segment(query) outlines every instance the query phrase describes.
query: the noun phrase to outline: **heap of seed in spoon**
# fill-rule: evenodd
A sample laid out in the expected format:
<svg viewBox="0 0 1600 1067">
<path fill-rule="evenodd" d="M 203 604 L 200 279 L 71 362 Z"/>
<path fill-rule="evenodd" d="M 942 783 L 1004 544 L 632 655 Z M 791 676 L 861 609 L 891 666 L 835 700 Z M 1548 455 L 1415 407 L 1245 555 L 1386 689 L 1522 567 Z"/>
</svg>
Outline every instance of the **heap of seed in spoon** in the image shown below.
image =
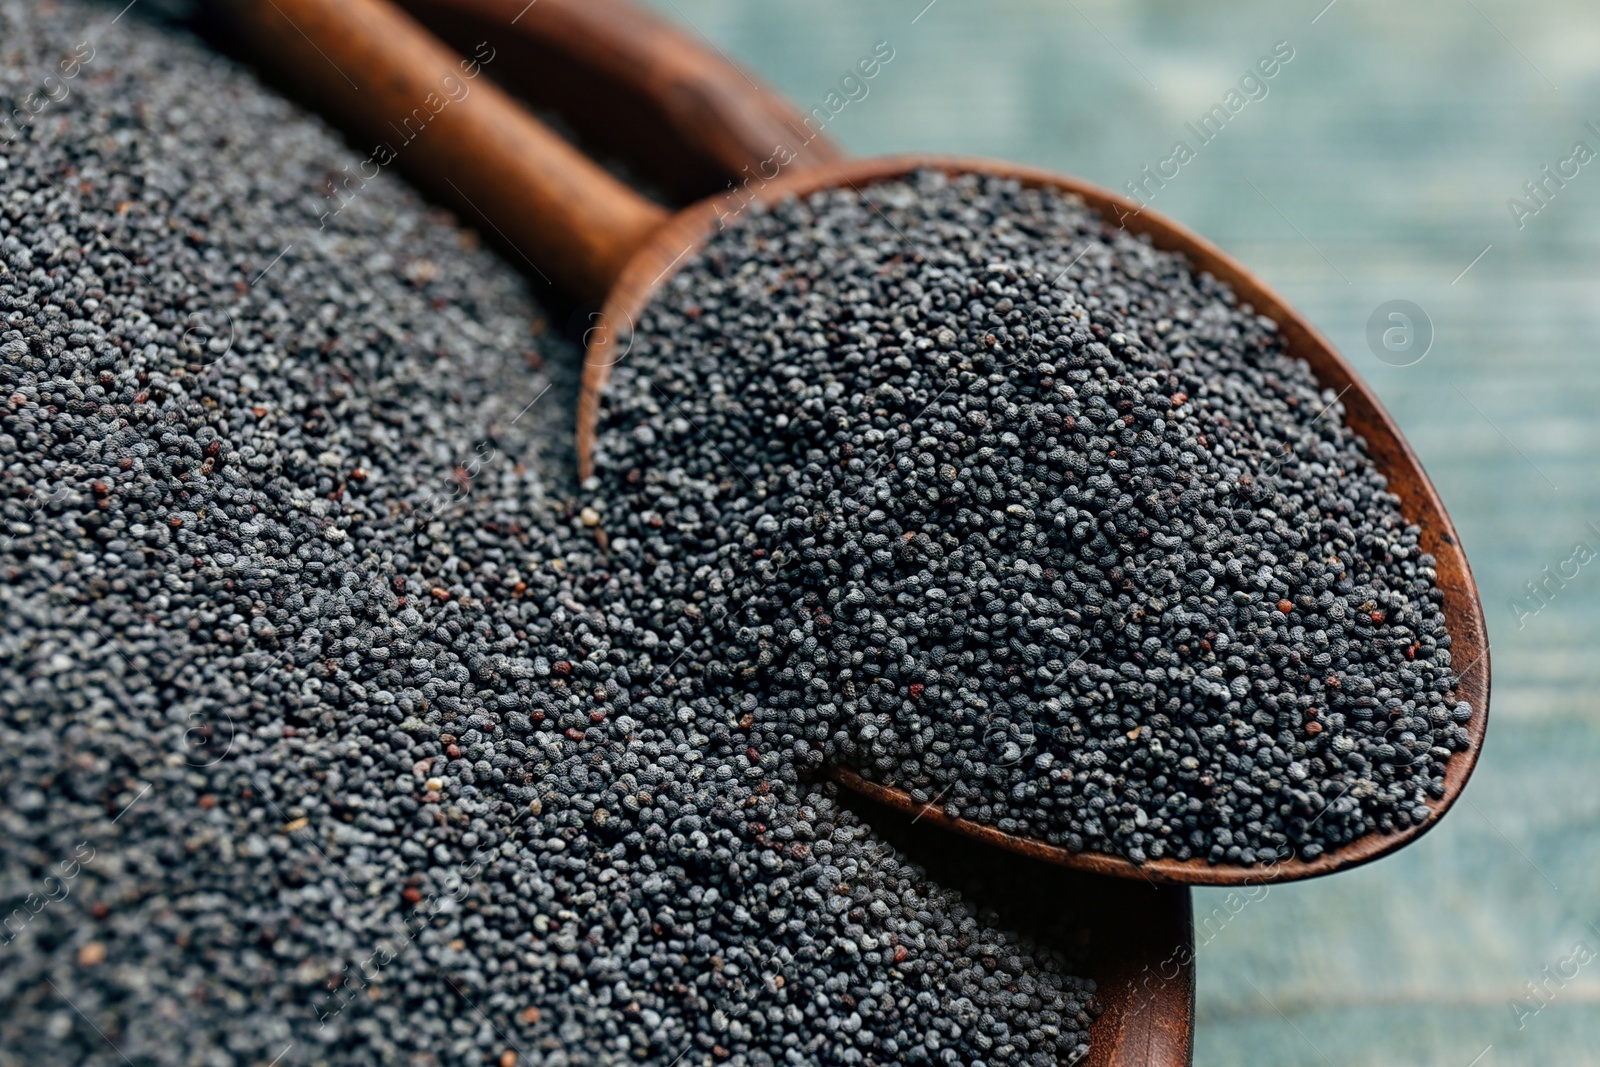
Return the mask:
<svg viewBox="0 0 1600 1067">
<path fill-rule="evenodd" d="M 657 627 L 643 580 L 600 554 L 576 508 L 546 494 L 572 475 L 539 449 L 569 439 L 576 352 L 545 340 L 540 371 L 520 281 L 386 176 L 364 185 L 323 229 L 317 221 L 358 160 L 338 139 L 203 49 L 103 7 L 0 2 L 0 100 L 8 114 L 88 38 L 94 56 L 0 153 L 0 914 L 0 1064 L 498 1064 L 1055 1063 L 1082 1050 L 1094 1001 L 1057 952 L 937 883 L 836 803 L 829 787 L 798 782 L 790 752 L 761 753 L 748 725 L 754 698 L 707 693 L 687 652 L 700 626 L 686 614 Z"/>
<path fill-rule="evenodd" d="M 693 626 L 681 669 L 700 669 L 715 687 L 753 697 L 756 747 L 815 769 L 841 763 L 959 816 L 1083 851 L 1249 864 L 1317 855 L 1363 835 L 1411 826 L 1441 792 L 1446 759 L 1467 744 L 1433 567 L 1336 401 L 1224 285 L 1102 221 L 1071 197 L 1000 179 L 919 174 L 913 180 L 789 201 L 715 236 L 650 304 L 609 387 L 598 457 L 606 526 L 620 562 L 646 572 L 659 597 L 647 627 Z"/>
</svg>

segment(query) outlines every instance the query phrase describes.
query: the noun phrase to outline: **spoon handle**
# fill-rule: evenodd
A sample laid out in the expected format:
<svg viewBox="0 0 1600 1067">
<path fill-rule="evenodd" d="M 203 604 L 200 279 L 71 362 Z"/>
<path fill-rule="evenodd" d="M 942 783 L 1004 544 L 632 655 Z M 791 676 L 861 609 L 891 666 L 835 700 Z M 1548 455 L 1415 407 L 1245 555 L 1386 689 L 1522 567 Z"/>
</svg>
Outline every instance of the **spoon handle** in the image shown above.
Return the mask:
<svg viewBox="0 0 1600 1067">
<path fill-rule="evenodd" d="M 282 73 L 294 87 L 373 148 L 358 170 L 336 181 L 335 204 L 341 204 L 386 165 L 396 165 L 427 191 L 456 207 L 465 221 L 484 220 L 540 274 L 582 298 L 601 298 L 632 254 L 667 217 L 667 212 L 615 179 L 531 115 L 481 73 L 498 58 L 492 49 L 461 58 L 388 0 L 222 0 L 246 48 Z"/>
<path fill-rule="evenodd" d="M 842 153 L 816 124 L 815 119 L 707 43 L 631 0 L 397 0 L 398 4 L 464 56 L 486 42 L 500 53 L 488 74 L 524 101 L 559 112 L 596 151 L 626 160 L 634 171 L 647 175 L 684 203 L 717 193 L 754 172 L 783 144 L 794 155 L 786 170 L 806 169 L 839 159 Z"/>
</svg>

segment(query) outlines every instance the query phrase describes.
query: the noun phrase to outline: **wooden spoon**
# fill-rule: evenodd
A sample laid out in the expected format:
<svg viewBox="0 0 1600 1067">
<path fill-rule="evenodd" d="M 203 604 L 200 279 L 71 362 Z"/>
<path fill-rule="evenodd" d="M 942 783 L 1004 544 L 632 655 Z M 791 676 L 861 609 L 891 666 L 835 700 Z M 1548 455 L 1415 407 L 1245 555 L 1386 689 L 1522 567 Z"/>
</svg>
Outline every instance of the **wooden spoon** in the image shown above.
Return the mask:
<svg viewBox="0 0 1600 1067">
<path fill-rule="evenodd" d="M 745 185 L 741 195 L 767 203 L 828 188 L 862 189 L 926 168 L 1003 176 L 1076 195 L 1089 207 L 1227 283 L 1239 298 L 1278 323 L 1289 356 L 1307 361 L 1320 386 L 1342 394 L 1350 427 L 1361 436 L 1408 520 L 1422 527 L 1422 549 L 1434 556 L 1454 663 L 1462 664 L 1457 698 L 1470 703 L 1469 748 L 1449 760 L 1443 797 L 1429 803 L 1427 819 L 1396 833 L 1372 834 L 1308 861 L 1292 855 L 1270 865 L 1242 866 L 1159 859 L 1137 864 L 1119 856 L 1068 850 L 957 818 L 842 767 L 830 772 L 846 788 L 990 844 L 1080 870 L 1159 882 L 1213 885 L 1246 885 L 1289 881 L 1326 874 L 1383 856 L 1426 833 L 1455 801 L 1475 765 L 1486 728 L 1489 668 L 1485 621 L 1471 572 L 1449 517 L 1415 455 L 1375 396 L 1327 341 L 1265 285 L 1214 246 L 1175 223 L 1088 183 L 1027 167 L 975 159 L 903 157 L 834 162 Z M 591 333 L 578 412 L 579 474 L 589 476 L 601 395 L 616 353 L 626 353 L 631 329 L 664 281 L 716 232 L 741 201 L 718 195 L 671 215 L 606 174 L 485 79 L 477 79 L 467 97 L 437 110 L 417 137 L 397 149 L 395 162 L 438 196 L 471 206 L 540 270 L 580 297 L 605 298 L 598 326 Z M 396 117 L 410 115 L 463 61 L 384 0 L 228 0 L 261 49 L 288 65 L 353 128 L 381 136 Z"/>
<path fill-rule="evenodd" d="M 1252 866 L 1214 865 L 1203 859 L 1157 859 L 1138 864 L 1119 856 L 1069 850 L 947 814 L 936 805 L 919 803 L 905 791 L 868 780 L 849 767 L 835 767 L 829 772 L 841 785 L 896 808 L 996 846 L 1082 870 L 1159 882 L 1225 886 L 1285 882 L 1323 875 L 1383 856 L 1427 833 L 1456 800 L 1475 766 L 1486 729 L 1489 675 L 1486 626 L 1476 587 L 1453 525 L 1421 464 L 1378 399 L 1326 339 L 1264 284 L 1214 246 L 1183 227 L 1089 183 L 1014 164 L 974 159 L 904 157 L 842 161 L 776 180 L 755 194 L 764 204 L 842 186 L 860 190 L 925 169 L 996 175 L 1072 193 L 1109 219 L 1121 219 L 1131 232 L 1148 235 L 1155 247 L 1183 253 L 1196 270 L 1207 271 L 1231 287 L 1239 299 L 1278 324 L 1289 357 L 1306 360 L 1320 387 L 1341 394 L 1350 427 L 1365 440 L 1369 454 L 1401 502 L 1402 514 L 1421 527 L 1422 549 L 1435 557 L 1453 663 L 1462 664 L 1457 698 L 1472 705 L 1468 749 L 1452 756 L 1447 766 L 1444 797 L 1429 802 L 1427 819 L 1403 831 L 1369 835 L 1308 861 L 1292 856 L 1275 863 Z M 716 232 L 718 214 L 727 209 L 715 200 L 682 211 L 657 233 L 622 272 L 602 310 L 602 324 L 636 323 L 674 265 L 688 258 Z M 627 339 L 601 335 L 591 343 L 578 415 L 578 453 L 581 476 L 592 474 L 592 456 L 601 395 L 612 363 L 611 350 L 626 352 Z"/>
</svg>

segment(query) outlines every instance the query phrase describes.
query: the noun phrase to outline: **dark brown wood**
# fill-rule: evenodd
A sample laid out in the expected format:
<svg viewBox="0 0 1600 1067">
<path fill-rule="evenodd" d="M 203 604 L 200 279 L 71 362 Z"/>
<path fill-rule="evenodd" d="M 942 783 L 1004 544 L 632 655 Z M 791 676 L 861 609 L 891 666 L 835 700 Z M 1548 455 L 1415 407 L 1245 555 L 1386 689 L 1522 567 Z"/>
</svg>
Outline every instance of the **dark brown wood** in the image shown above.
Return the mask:
<svg viewBox="0 0 1600 1067">
<path fill-rule="evenodd" d="M 481 72 L 500 58 L 488 52 L 464 58 L 451 51 L 406 14 L 384 0 L 226 0 L 220 6 L 232 22 L 237 39 L 267 66 L 275 67 L 322 110 L 338 119 L 359 144 L 374 145 L 369 163 L 345 182 L 349 193 L 358 195 L 359 183 L 391 163 L 435 197 L 455 207 L 470 226 L 485 223 L 528 261 L 533 270 L 582 297 L 600 298 L 639 245 L 667 218 L 667 213 L 606 173 L 531 115 Z"/>
<path fill-rule="evenodd" d="M 1367 863 L 1417 839 L 1432 828 L 1457 799 L 1477 762 L 1488 720 L 1489 660 L 1485 619 L 1471 572 L 1451 520 L 1415 454 L 1371 390 L 1326 339 L 1255 276 L 1210 243 L 1176 223 L 1089 183 L 1036 169 L 991 161 L 961 158 L 901 157 L 837 162 L 802 173 L 784 175 L 750 192 L 766 203 L 827 188 L 865 188 L 921 168 L 1012 177 L 1028 185 L 1054 188 L 1077 196 L 1101 214 L 1150 239 L 1156 247 L 1183 253 L 1197 270 L 1208 271 L 1231 286 L 1240 299 L 1279 324 L 1289 356 L 1306 361 L 1321 387 L 1341 393 L 1349 426 L 1364 439 L 1369 453 L 1399 499 L 1404 517 L 1421 527 L 1421 547 L 1434 557 L 1454 659 L 1462 678 L 1456 697 L 1471 704 L 1470 747 L 1449 760 L 1443 798 L 1429 803 L 1429 818 L 1405 831 L 1371 835 L 1309 861 L 1292 856 L 1274 864 L 1247 867 L 1165 859 L 1136 864 L 1121 857 L 1090 852 L 1076 853 L 960 819 L 914 801 L 903 791 L 870 783 L 848 767 L 832 771 L 840 784 L 967 836 L 1079 870 L 1159 883 L 1239 886 L 1300 880 Z M 579 473 L 591 475 L 600 397 L 611 366 L 628 353 L 633 324 L 663 282 L 720 228 L 728 208 L 720 197 L 682 211 L 656 233 L 623 272 L 603 308 L 588 353 L 578 415 Z"/>
<path fill-rule="evenodd" d="M 1095 980 L 1101 1014 L 1091 1026 L 1091 1045 L 1084 1067 L 1187 1067 L 1192 1062 L 1195 992 L 1195 951 L 1192 903 L 1187 886 L 1143 886 L 1082 875 L 1077 883 L 1057 888 L 1043 875 L 1039 882 L 1058 900 L 1076 900 L 1083 910 L 1084 936 L 1089 951 L 1087 975 Z M 981 856 L 972 857 L 974 863 L 993 862 Z"/>
<path fill-rule="evenodd" d="M 470 55 L 484 41 L 498 53 L 495 62 L 484 69 L 489 76 L 529 103 L 561 113 L 590 148 L 625 161 L 634 172 L 651 176 L 684 202 L 699 200 L 755 174 L 782 146 L 794 156 L 789 166 L 797 171 L 840 158 L 840 152 L 821 130 L 821 124 L 731 62 L 724 54 L 645 9 L 619 0 L 412 0 L 398 3 L 459 52 Z"/>
<path fill-rule="evenodd" d="M 1194 1016 L 1195 949 L 1190 890 L 1181 886 L 1156 886 L 1100 877 L 1029 857 L 996 851 L 976 839 L 955 837 L 903 812 L 872 803 L 852 804 L 853 810 L 906 859 L 922 867 L 931 881 L 961 891 L 978 908 L 993 908 L 1005 928 L 1030 932 L 1072 962 L 1074 972 L 1095 981 L 1099 1017 L 1091 1024 L 1090 1054 L 1075 1067 L 1182 1067 L 1190 1062 Z"/>
</svg>

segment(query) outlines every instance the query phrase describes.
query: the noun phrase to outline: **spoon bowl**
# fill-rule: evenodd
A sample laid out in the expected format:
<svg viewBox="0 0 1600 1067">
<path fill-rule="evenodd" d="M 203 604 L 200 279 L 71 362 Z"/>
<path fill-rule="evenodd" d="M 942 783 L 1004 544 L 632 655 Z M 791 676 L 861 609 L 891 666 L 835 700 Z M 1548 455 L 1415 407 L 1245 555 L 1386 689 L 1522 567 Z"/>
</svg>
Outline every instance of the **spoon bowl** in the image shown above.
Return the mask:
<svg viewBox="0 0 1600 1067">
<path fill-rule="evenodd" d="M 906 156 L 835 161 L 776 179 L 754 192 L 764 205 L 829 189 L 869 190 L 875 184 L 905 178 L 919 170 L 995 176 L 1071 194 L 1104 217 L 1148 238 L 1159 249 L 1182 253 L 1196 271 L 1208 272 L 1228 285 L 1241 301 L 1277 323 L 1288 357 L 1306 361 L 1320 389 L 1333 389 L 1345 405 L 1348 426 L 1364 439 L 1368 454 L 1401 502 L 1402 515 L 1421 528 L 1421 548 L 1434 557 L 1453 663 L 1465 664 L 1454 698 L 1470 703 L 1473 715 L 1465 725 L 1471 743 L 1447 762 L 1444 796 L 1428 802 L 1428 818 L 1400 831 L 1370 834 L 1308 861 L 1295 856 L 1253 866 L 1213 864 L 1203 858 L 1133 861 L 1117 855 L 1077 852 L 951 815 L 935 805 L 916 801 L 906 791 L 869 780 L 850 767 L 836 765 L 828 772 L 841 786 L 886 805 L 995 846 L 1080 870 L 1161 883 L 1225 886 L 1286 882 L 1319 876 L 1379 858 L 1427 833 L 1455 802 L 1476 764 L 1487 726 L 1489 663 L 1485 618 L 1471 571 L 1451 520 L 1420 462 L 1373 392 L 1333 346 L 1277 294 L 1221 250 L 1179 224 L 1084 181 L 1010 163 L 960 157 Z M 601 401 L 611 368 L 631 347 L 631 329 L 673 272 L 718 232 L 726 204 L 714 197 L 683 210 L 653 234 L 619 275 L 590 339 L 578 414 L 577 441 L 580 475 L 590 476 Z"/>
</svg>

